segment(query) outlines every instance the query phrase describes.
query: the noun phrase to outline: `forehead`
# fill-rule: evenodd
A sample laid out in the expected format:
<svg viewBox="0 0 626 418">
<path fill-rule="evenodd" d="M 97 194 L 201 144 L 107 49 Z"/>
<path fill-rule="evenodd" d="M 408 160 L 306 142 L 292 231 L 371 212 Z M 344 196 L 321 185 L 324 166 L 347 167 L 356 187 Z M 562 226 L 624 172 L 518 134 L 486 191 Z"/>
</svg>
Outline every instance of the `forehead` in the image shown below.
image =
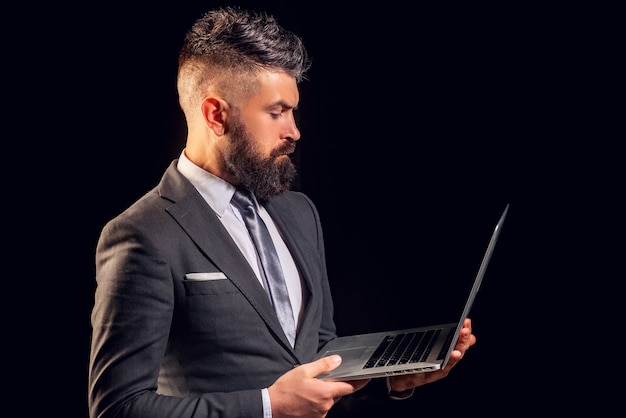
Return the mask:
<svg viewBox="0 0 626 418">
<path fill-rule="evenodd" d="M 271 71 L 261 71 L 257 77 L 258 85 L 254 92 L 250 97 L 249 104 L 265 106 L 281 105 L 285 107 L 293 108 L 297 106 L 299 99 L 299 95 L 298 86 L 295 78 L 287 73 Z"/>
</svg>

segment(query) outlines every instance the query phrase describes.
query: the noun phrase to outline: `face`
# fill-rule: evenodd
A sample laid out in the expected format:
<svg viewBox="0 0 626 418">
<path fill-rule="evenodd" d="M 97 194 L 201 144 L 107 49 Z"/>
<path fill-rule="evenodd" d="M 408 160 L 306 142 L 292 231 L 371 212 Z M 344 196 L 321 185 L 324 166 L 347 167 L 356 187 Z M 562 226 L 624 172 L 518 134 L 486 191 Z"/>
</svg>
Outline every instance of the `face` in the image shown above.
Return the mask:
<svg viewBox="0 0 626 418">
<path fill-rule="evenodd" d="M 293 112 L 298 103 L 299 95 L 296 82 L 292 77 L 282 73 L 264 72 L 260 77 L 261 87 L 242 107 L 231 114 L 228 125 L 228 146 L 223 155 L 226 168 L 229 173 L 240 185 L 253 191 L 258 199 L 264 200 L 282 193 L 288 190 L 296 175 L 296 170 L 289 156 L 295 149 L 296 142 L 301 137 L 296 125 Z"/>
</svg>

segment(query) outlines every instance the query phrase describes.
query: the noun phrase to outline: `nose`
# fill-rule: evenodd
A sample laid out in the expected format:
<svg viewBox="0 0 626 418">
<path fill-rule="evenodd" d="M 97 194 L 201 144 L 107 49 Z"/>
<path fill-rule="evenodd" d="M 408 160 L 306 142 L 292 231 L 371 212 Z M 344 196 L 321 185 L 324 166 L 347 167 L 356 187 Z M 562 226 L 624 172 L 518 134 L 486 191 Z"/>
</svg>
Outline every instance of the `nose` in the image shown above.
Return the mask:
<svg viewBox="0 0 626 418">
<path fill-rule="evenodd" d="M 301 134 L 298 128 L 294 125 L 294 127 L 291 134 L 290 133 L 289 138 L 293 141 L 297 141 L 300 139 L 301 135 Z"/>
<path fill-rule="evenodd" d="M 301 136 L 301 134 L 297 126 L 295 119 L 292 114 L 290 121 L 287 128 L 286 129 L 284 137 L 294 142 L 299 140 Z"/>
</svg>

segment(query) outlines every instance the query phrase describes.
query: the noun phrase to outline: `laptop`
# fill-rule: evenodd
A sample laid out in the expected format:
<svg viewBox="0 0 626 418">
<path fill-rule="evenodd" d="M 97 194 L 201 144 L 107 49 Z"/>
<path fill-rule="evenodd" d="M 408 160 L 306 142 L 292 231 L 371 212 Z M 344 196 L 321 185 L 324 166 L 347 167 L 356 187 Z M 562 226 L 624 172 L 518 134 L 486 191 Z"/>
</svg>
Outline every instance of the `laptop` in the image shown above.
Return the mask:
<svg viewBox="0 0 626 418">
<path fill-rule="evenodd" d="M 494 229 L 463 310 L 458 322 L 407 329 L 360 334 L 338 337 L 327 343 L 317 355 L 316 359 L 338 353 L 343 359 L 339 367 L 316 377 L 320 380 L 343 381 L 434 371 L 445 367 L 455 346 L 464 322 L 469 313 L 484 276 L 508 211 L 508 203 Z"/>
</svg>

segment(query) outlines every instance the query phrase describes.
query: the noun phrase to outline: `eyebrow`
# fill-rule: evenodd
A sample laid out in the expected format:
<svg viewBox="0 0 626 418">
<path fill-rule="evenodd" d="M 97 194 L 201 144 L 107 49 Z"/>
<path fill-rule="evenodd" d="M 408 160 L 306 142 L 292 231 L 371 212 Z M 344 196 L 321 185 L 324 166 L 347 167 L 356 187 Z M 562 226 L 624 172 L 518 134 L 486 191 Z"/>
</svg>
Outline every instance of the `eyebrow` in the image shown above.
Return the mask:
<svg viewBox="0 0 626 418">
<path fill-rule="evenodd" d="M 297 110 L 299 105 L 293 106 L 284 101 L 280 100 L 277 101 L 267 106 L 269 110 L 269 108 L 280 107 L 284 109 L 290 109 Z"/>
</svg>

